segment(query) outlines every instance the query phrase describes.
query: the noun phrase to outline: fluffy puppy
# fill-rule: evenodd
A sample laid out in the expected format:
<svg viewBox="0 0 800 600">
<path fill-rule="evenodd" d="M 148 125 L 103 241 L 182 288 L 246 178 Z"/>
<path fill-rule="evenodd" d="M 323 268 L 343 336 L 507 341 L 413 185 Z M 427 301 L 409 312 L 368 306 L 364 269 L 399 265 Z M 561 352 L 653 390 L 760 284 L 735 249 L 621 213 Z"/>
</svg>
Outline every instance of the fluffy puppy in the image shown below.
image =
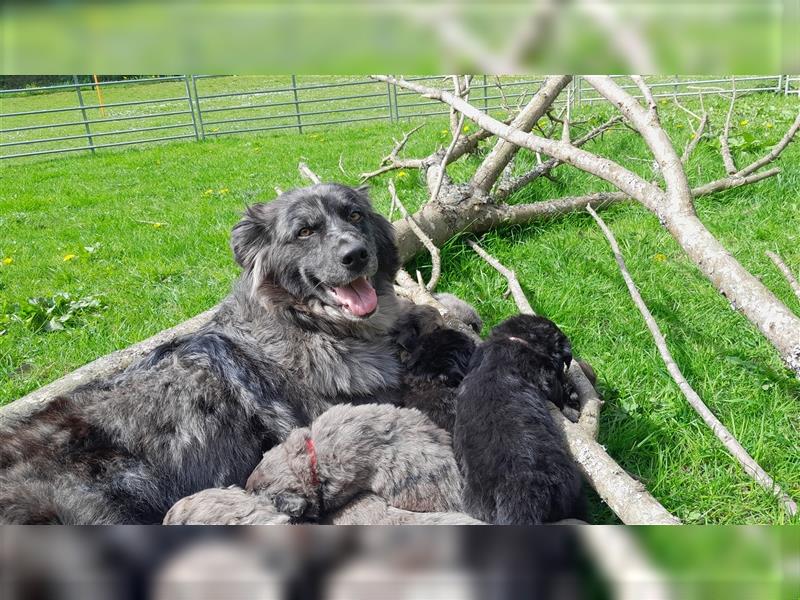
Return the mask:
<svg viewBox="0 0 800 600">
<path fill-rule="evenodd" d="M 400 408 L 389 405 L 366 404 L 357 406 L 341 405 L 332 407 L 315 420 L 311 426 L 293 430 L 284 442 L 268 451 L 247 481 L 246 489 L 263 496 L 279 510 L 297 519 L 314 520 L 341 507 L 360 492 L 370 491 L 383 498 L 393 507 L 420 512 L 460 511 L 461 482 L 451 445 L 451 437 L 417 410 Z"/>
<path fill-rule="evenodd" d="M 463 513 L 445 512 L 414 512 L 397 508 L 391 506 L 381 497 L 371 493 L 363 493 L 352 500 L 345 506 L 323 520 L 322 524 L 345 525 L 481 525 L 486 524 Z"/>
<path fill-rule="evenodd" d="M 455 399 L 457 387 L 463 379 L 476 346 L 470 337 L 459 331 L 446 327 L 439 312 L 428 306 L 413 306 L 399 317 L 390 333 L 400 349 L 399 356 L 403 369 L 401 377 L 401 405 L 408 408 L 416 408 L 425 414 L 438 426 L 452 434 L 455 418 Z"/>
<path fill-rule="evenodd" d="M 225 488 L 215 488 L 207 489 L 182 499 L 175 503 L 167 513 L 163 521 L 163 525 L 253 525 L 286 524 L 291 521 L 290 517 L 280 512 L 263 498 L 247 493 L 236 485 Z"/>
<path fill-rule="evenodd" d="M 454 438 L 455 452 L 464 477 L 464 504 L 466 512 L 481 520 L 497 524 L 536 524 L 584 516 L 581 475 L 569 452 L 564 437 L 547 408 L 550 402 L 562 408 L 564 403 L 564 371 L 573 359 L 569 341 L 553 322 L 543 318 L 521 315 L 509 319 L 493 329 L 488 339 L 477 348 L 458 394 Z"/>
</svg>

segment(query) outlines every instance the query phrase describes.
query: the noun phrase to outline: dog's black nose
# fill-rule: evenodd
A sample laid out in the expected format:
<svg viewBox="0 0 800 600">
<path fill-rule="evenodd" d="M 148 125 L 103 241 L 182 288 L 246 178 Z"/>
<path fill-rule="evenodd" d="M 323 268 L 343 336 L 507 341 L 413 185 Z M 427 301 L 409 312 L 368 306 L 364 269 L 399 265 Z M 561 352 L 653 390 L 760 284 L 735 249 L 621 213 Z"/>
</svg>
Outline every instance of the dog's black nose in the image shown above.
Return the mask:
<svg viewBox="0 0 800 600">
<path fill-rule="evenodd" d="M 344 247 L 341 251 L 340 257 L 342 265 L 353 271 L 360 271 L 365 267 L 368 261 L 368 253 L 366 247 L 362 244 L 356 243 Z"/>
</svg>

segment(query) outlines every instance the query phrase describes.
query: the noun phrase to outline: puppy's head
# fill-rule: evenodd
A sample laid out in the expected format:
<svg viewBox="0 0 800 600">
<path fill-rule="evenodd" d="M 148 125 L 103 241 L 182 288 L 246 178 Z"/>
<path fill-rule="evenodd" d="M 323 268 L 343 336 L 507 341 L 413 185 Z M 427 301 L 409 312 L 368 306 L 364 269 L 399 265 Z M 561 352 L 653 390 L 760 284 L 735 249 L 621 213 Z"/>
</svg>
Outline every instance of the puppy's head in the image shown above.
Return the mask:
<svg viewBox="0 0 800 600">
<path fill-rule="evenodd" d="M 368 319 L 378 310 L 381 296 L 393 293 L 392 280 L 400 265 L 392 227 L 388 221 L 373 210 L 365 190 L 337 184 L 319 184 L 283 193 L 271 203 L 250 206 L 232 232 L 231 245 L 236 260 L 243 268 L 253 296 L 266 295 L 333 321 L 359 321 Z"/>
<path fill-rule="evenodd" d="M 317 491 L 312 483 L 311 465 L 305 444 L 307 430 L 294 429 L 284 442 L 265 453 L 261 461 L 251 474 L 246 483 L 246 490 L 263 497 L 274 505 L 277 510 L 296 519 L 318 519 L 320 508 L 317 501 Z"/>
<path fill-rule="evenodd" d="M 419 339 L 417 347 L 410 353 L 407 362 L 408 371 L 416 376 L 425 378 L 431 381 L 439 381 L 450 387 L 455 387 L 459 385 L 467 373 L 470 360 L 475 349 L 475 344 L 469 336 L 457 330 L 443 328 L 424 335 Z"/>
<path fill-rule="evenodd" d="M 418 347 L 422 337 L 444 327 L 445 323 L 440 313 L 435 308 L 428 306 L 408 303 L 390 330 L 389 335 L 402 350 L 409 353 Z"/>
<path fill-rule="evenodd" d="M 570 341 L 563 332 L 551 321 L 543 317 L 527 315 L 518 315 L 510 318 L 493 328 L 488 340 L 489 342 L 512 346 L 516 344 L 521 352 L 532 351 L 550 358 L 553 369 L 558 373 L 563 373 L 564 369 L 569 367 L 572 361 L 572 353 Z"/>
</svg>

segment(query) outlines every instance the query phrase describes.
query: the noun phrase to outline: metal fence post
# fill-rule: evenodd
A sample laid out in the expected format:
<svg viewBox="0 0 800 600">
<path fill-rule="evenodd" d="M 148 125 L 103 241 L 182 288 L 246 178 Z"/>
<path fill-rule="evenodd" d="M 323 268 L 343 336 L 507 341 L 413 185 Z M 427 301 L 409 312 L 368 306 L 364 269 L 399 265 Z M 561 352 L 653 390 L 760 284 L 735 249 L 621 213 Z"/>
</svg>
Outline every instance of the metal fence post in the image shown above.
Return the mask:
<svg viewBox="0 0 800 600">
<path fill-rule="evenodd" d="M 296 75 L 291 75 L 292 88 L 293 92 L 295 109 L 297 121 L 298 132 L 302 134 L 302 129 L 301 116 L 298 99 L 298 92 L 296 82 Z"/>
<path fill-rule="evenodd" d="M 196 140 L 199 141 L 200 137 L 195 116 L 195 111 L 193 101 L 191 95 L 188 75 L 184 75 L 184 78 L 188 103 L 192 118 L 192 123 L 194 130 Z"/>
<path fill-rule="evenodd" d="M 400 117 L 398 99 L 397 90 L 397 86 L 393 85 L 394 106 L 395 108 L 395 120 L 399 122 Z"/>
<path fill-rule="evenodd" d="M 483 87 L 484 113 L 488 113 L 488 97 L 487 76 L 483 74 Z"/>
<path fill-rule="evenodd" d="M 203 121 L 201 108 L 200 103 L 200 96 L 198 95 L 196 79 L 194 75 L 191 75 L 192 85 L 194 91 L 194 95 L 197 112 L 197 119 L 199 123 L 200 127 L 200 139 L 205 141 L 205 134 Z"/>
<path fill-rule="evenodd" d="M 389 82 L 386 83 L 387 93 L 387 104 L 390 122 L 394 122 L 394 116 L 393 112 L 392 101 L 391 86 Z"/>
<path fill-rule="evenodd" d="M 86 111 L 84 107 L 84 103 L 82 98 L 82 94 L 80 90 L 80 86 L 77 75 L 73 75 L 73 80 L 78 99 L 87 136 L 88 143 L 88 147 L 94 155 L 95 150 Z"/>
</svg>

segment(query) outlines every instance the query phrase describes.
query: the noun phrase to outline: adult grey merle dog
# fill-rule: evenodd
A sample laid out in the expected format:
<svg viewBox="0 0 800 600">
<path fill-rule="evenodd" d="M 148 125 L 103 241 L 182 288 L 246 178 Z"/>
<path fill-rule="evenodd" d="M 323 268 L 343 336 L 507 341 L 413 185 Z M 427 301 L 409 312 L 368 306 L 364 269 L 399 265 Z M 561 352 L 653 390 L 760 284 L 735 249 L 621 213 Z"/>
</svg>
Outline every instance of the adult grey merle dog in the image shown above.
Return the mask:
<svg viewBox="0 0 800 600">
<path fill-rule="evenodd" d="M 211 321 L 200 330 L 163 345 L 115 377 L 86 385 L 54 400 L 32 416 L 0 431 L 0 523 L 159 523 L 176 500 L 207 488 L 243 484 L 266 450 L 283 441 L 292 429 L 308 424 L 334 403 L 386 400 L 397 387 L 400 368 L 387 333 L 398 312 L 392 284 L 399 262 L 391 224 L 373 210 L 365 192 L 337 184 L 323 184 L 286 192 L 270 203 L 252 205 L 232 231 L 231 246 L 243 273 Z"/>
</svg>

